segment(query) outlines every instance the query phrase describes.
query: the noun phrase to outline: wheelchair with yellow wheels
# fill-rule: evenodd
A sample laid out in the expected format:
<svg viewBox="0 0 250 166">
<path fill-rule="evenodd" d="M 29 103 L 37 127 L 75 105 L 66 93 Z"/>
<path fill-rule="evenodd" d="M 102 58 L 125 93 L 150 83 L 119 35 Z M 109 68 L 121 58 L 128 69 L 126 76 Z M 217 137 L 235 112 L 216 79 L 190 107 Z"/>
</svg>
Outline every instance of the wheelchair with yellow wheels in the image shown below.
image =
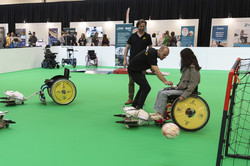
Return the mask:
<svg viewBox="0 0 250 166">
<path fill-rule="evenodd" d="M 210 111 L 209 107 L 207 103 L 203 98 L 199 96 L 202 93 L 197 92 L 197 87 L 195 91 L 195 92 L 183 101 L 179 101 L 178 97 L 180 96 L 178 95 L 172 95 L 168 97 L 168 102 L 165 113 L 165 116 L 163 120 L 155 121 L 156 126 L 157 125 L 161 125 L 165 123 L 168 120 L 172 119 L 174 123 L 182 129 L 188 131 L 194 131 L 202 129 L 207 123 L 209 120 L 210 115 Z"/>
<path fill-rule="evenodd" d="M 4 97 L 0 97 L 0 103 L 5 103 L 6 106 L 13 106 L 19 104 L 24 104 L 25 101 L 29 100 L 29 99 L 37 94 L 39 95 L 39 99 L 46 105 L 46 101 L 44 93 L 44 90 L 47 89 L 49 95 L 53 100 L 56 103 L 60 105 L 65 105 L 69 104 L 75 99 L 76 95 L 76 88 L 74 84 L 74 83 L 69 80 L 69 69 L 65 68 L 64 73 L 64 75 L 59 75 L 55 76 L 50 79 L 46 79 L 44 84 L 43 84 L 38 92 L 36 92 L 27 98 L 21 93 L 17 91 L 4 91 L 4 92 L 6 96 Z"/>
<path fill-rule="evenodd" d="M 69 80 L 69 69 L 65 68 L 64 73 L 64 75 L 59 75 L 55 76 L 50 79 L 46 79 L 45 82 L 46 83 L 42 85 L 40 91 L 40 100 L 44 102 L 45 105 L 46 103 L 46 101 L 44 96 L 43 93 L 44 90 L 47 89 L 49 95 L 53 100 L 56 103 L 60 105 L 66 105 L 71 103 L 75 99 L 77 91 L 75 86 L 73 82 Z"/>
</svg>

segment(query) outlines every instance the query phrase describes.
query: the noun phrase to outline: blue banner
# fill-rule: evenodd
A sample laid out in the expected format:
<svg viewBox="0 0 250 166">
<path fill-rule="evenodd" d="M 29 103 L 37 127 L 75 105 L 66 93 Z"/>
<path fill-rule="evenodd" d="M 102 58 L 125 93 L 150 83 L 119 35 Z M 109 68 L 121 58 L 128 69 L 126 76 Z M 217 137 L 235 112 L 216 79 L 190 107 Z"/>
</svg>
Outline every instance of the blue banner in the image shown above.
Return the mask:
<svg viewBox="0 0 250 166">
<path fill-rule="evenodd" d="M 115 48 L 116 46 L 115 55 L 115 65 L 118 66 L 123 66 L 124 52 L 127 42 L 131 34 L 133 29 L 132 28 L 132 24 L 116 24 L 116 33 Z"/>
<path fill-rule="evenodd" d="M 58 28 L 49 28 L 49 40 L 48 44 L 51 45 L 54 43 L 56 43 L 58 40 Z"/>
<path fill-rule="evenodd" d="M 180 38 L 181 47 L 193 47 L 194 45 L 195 28 L 195 27 L 196 26 L 182 26 L 181 29 L 181 40 Z"/>
<path fill-rule="evenodd" d="M 227 40 L 228 26 L 213 26 L 212 31 L 212 40 L 215 41 L 226 42 Z"/>
</svg>

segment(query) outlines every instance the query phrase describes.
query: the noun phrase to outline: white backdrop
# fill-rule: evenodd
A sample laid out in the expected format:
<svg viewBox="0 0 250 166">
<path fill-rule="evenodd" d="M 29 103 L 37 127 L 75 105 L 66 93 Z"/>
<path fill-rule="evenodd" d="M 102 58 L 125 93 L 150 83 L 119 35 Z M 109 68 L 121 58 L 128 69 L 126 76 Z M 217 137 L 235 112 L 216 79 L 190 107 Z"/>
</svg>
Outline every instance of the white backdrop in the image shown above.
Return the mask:
<svg viewBox="0 0 250 166">
<path fill-rule="evenodd" d="M 226 26 L 227 24 L 228 28 L 227 43 L 227 47 L 233 47 L 234 39 L 234 34 L 236 29 L 239 28 L 238 22 L 248 22 L 248 23 L 250 22 L 250 18 L 220 18 L 218 19 L 212 19 L 211 33 L 210 42 L 210 47 L 212 44 L 212 27 L 215 26 Z M 248 26 L 250 26 L 249 24 Z"/>
<path fill-rule="evenodd" d="M 238 57 L 243 58 L 250 58 L 250 48 L 248 47 L 241 48 L 237 47 L 194 47 L 192 49 L 197 57 L 200 65 L 203 70 L 227 70 L 229 71 Z M 35 47 L 31 48 L 27 48 L 5 49 L 0 49 L 0 73 L 15 71 L 34 68 L 41 67 L 41 63 L 44 58 L 44 51 L 42 47 Z M 95 50 L 98 58 L 98 66 L 104 66 L 115 67 L 115 46 L 107 47 L 89 47 L 77 46 L 72 48 L 77 51 L 74 56 L 77 58 L 77 65 L 86 65 L 85 59 L 88 50 Z M 159 68 L 165 68 L 180 69 L 180 51 L 184 48 L 180 47 L 171 47 L 169 56 L 162 61 L 158 60 L 158 64 Z M 58 53 L 56 60 L 60 63 L 62 58 L 67 58 L 67 54 L 66 47 L 52 47 L 51 50 L 53 52 Z"/>
<path fill-rule="evenodd" d="M 5 32 L 4 36 L 6 36 L 9 30 L 8 29 L 8 24 L 0 24 L 0 27 L 4 27 Z"/>
<path fill-rule="evenodd" d="M 154 33 L 156 33 L 156 37 L 158 41 L 162 36 L 162 34 L 166 32 L 167 29 L 170 33 L 173 31 L 174 31 L 176 36 L 179 35 L 181 35 L 181 26 L 195 26 L 194 47 L 195 46 L 197 46 L 197 44 L 198 30 L 199 20 L 197 19 L 178 19 L 174 20 L 146 20 L 147 22 L 147 32 L 152 35 Z M 138 20 L 134 22 L 134 25 L 135 27 Z"/>
<path fill-rule="evenodd" d="M 48 45 L 49 32 L 49 28 L 58 28 L 58 40 L 61 35 L 61 23 L 55 23 L 49 22 L 47 23 L 16 23 L 16 29 L 26 29 L 26 43 L 28 43 L 29 35 L 28 36 L 29 31 L 34 32 L 36 32 L 36 36 L 39 40 L 40 39 L 42 38 L 46 45 L 47 43 Z"/>
<path fill-rule="evenodd" d="M 32 48 L 20 48 L 4 49 L 0 49 L 0 73 L 4 73 L 9 72 L 22 70 L 36 68 L 41 66 L 41 63 L 44 56 L 43 53 L 43 48 L 41 47 L 34 47 Z"/>
<path fill-rule="evenodd" d="M 103 27 L 103 34 L 107 34 L 108 39 L 109 38 L 111 46 L 115 44 L 115 25 L 118 24 L 123 24 L 123 21 L 99 21 L 97 22 L 70 22 L 70 28 L 75 28 L 77 33 L 77 39 L 79 39 L 81 35 L 81 33 L 86 33 L 86 27 L 101 26 Z M 89 39 L 89 44 L 91 41 L 91 39 Z M 100 39 L 102 39 L 101 37 Z"/>
</svg>

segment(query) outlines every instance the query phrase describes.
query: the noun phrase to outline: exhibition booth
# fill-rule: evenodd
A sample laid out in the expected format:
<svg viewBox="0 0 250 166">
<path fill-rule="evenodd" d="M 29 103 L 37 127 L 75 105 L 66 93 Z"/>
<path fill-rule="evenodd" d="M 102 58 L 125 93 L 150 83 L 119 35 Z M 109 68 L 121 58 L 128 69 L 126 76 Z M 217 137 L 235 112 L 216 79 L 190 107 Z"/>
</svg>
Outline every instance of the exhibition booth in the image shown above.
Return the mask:
<svg viewBox="0 0 250 166">
<path fill-rule="evenodd" d="M 26 46 L 27 44 L 30 36 L 34 31 L 36 34 L 36 36 L 38 40 L 37 43 L 38 46 L 44 46 L 48 44 L 51 44 L 52 41 L 49 40 L 58 40 L 61 34 L 61 23 L 52 22 L 48 22 L 46 23 L 16 23 L 16 33 L 19 33 L 22 40 L 25 40 Z"/>
<path fill-rule="evenodd" d="M 151 34 L 155 33 L 157 39 L 161 38 L 163 33 L 165 33 L 168 29 L 169 33 L 170 34 L 172 33 L 170 32 L 175 32 L 175 36 L 177 37 L 177 46 L 192 46 L 196 47 L 197 45 L 198 32 L 199 24 L 199 20 L 197 19 L 176 19 L 174 20 L 146 20 L 147 22 L 147 31 L 150 35 Z M 192 41 L 187 44 L 185 40 L 190 40 Z M 134 25 L 136 25 L 137 21 L 135 21 Z M 183 40 L 182 42 L 180 41 Z"/>
<path fill-rule="evenodd" d="M 116 24 L 123 24 L 123 21 L 100 21 L 98 22 L 70 22 L 70 28 L 74 28 L 77 33 L 77 39 L 79 39 L 80 38 L 82 33 L 85 33 L 86 38 L 89 40 L 87 45 L 90 45 L 91 41 L 91 37 L 93 36 L 95 31 L 92 29 L 97 28 L 99 29 L 98 34 L 99 32 L 98 38 L 101 40 L 103 36 L 103 34 L 107 34 L 108 40 L 109 38 L 110 45 L 115 45 L 115 34 L 116 30 L 115 28 Z"/>
<path fill-rule="evenodd" d="M 249 42 L 250 34 L 250 18 L 219 18 L 215 19 L 212 19 L 211 31 L 210 46 L 213 47 L 223 46 L 224 47 L 250 47 L 250 40 Z"/>
</svg>

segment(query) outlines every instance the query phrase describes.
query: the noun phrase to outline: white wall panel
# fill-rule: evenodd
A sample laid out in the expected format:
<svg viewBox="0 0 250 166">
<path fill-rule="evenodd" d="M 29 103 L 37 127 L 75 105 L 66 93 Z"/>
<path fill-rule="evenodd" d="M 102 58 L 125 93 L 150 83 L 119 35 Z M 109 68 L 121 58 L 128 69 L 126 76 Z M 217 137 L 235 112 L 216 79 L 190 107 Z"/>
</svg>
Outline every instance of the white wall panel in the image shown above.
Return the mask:
<svg viewBox="0 0 250 166">
<path fill-rule="evenodd" d="M 230 70 L 234 63 L 237 58 L 239 57 L 243 59 L 250 58 L 250 48 L 222 47 L 215 47 L 211 48 L 207 47 L 195 47 L 191 48 L 197 57 L 199 63 L 203 70 Z M 4 49 L 0 49 L 0 73 L 15 71 L 34 68 L 41 67 L 41 63 L 44 58 L 44 51 L 42 47 L 32 47 L 34 48 Z M 86 64 L 85 58 L 88 50 L 95 50 L 98 58 L 98 66 L 104 66 L 115 67 L 115 46 L 107 47 L 76 46 L 72 48 L 76 51 L 73 57 L 77 58 L 77 65 L 85 66 Z M 171 47 L 169 56 L 162 61 L 158 60 L 158 64 L 159 68 L 165 68 L 180 69 L 180 51 L 184 48 L 180 47 Z M 52 47 L 51 50 L 53 52 L 58 53 L 56 61 L 61 63 L 62 58 L 67 58 L 67 47 L 60 46 L 58 47 Z"/>
<path fill-rule="evenodd" d="M 36 47 L 32 48 L 25 48 L 5 49 L 0 49 L 0 73 L 4 73 L 9 72 L 22 70 L 36 68 L 41 66 L 42 59 L 44 58 L 43 49 L 42 47 Z"/>
</svg>

